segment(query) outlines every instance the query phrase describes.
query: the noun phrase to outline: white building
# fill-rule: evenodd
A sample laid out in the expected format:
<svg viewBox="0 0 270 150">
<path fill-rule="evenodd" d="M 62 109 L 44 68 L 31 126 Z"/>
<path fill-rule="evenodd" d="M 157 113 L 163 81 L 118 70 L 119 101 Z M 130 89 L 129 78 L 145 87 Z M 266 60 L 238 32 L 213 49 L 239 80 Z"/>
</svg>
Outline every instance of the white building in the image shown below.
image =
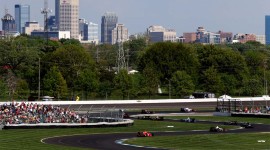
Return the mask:
<svg viewBox="0 0 270 150">
<path fill-rule="evenodd" d="M 150 26 L 147 30 L 148 35 L 149 35 L 151 43 L 152 42 L 162 42 L 167 41 L 176 42 L 176 31 L 172 29 L 165 29 L 164 27 L 160 26 Z"/>
<path fill-rule="evenodd" d="M 31 32 L 36 31 L 42 31 L 45 29 L 42 27 L 40 27 L 39 23 L 35 21 L 31 21 L 33 22 L 26 22 L 24 27 L 23 28 L 23 33 L 29 35 L 31 35 Z"/>
<path fill-rule="evenodd" d="M 63 31 L 70 31 L 71 37 L 71 38 L 75 39 L 79 39 L 79 0 L 55 0 L 55 9 L 56 23 L 58 27 L 58 30 Z"/>
<path fill-rule="evenodd" d="M 129 40 L 128 29 L 122 24 L 117 24 L 116 26 L 112 31 L 112 44 L 116 44 L 118 42 L 124 42 Z"/>
<path fill-rule="evenodd" d="M 264 35 L 256 35 L 256 41 L 261 43 L 262 44 L 266 44 L 266 36 Z"/>
</svg>

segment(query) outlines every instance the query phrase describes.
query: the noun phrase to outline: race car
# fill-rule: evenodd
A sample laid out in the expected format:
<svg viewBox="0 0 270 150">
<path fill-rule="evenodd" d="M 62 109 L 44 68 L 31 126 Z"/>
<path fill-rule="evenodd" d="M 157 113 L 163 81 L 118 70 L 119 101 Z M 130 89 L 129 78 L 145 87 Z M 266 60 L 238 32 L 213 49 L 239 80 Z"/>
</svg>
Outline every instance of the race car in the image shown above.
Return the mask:
<svg viewBox="0 0 270 150">
<path fill-rule="evenodd" d="M 189 118 L 189 117 L 185 119 L 180 119 L 181 122 L 185 122 L 192 123 L 196 122 L 196 119 L 194 118 Z"/>
<path fill-rule="evenodd" d="M 154 136 L 154 134 L 150 132 L 144 131 L 142 132 L 137 132 L 137 137 L 150 137 Z"/>
<path fill-rule="evenodd" d="M 190 108 L 186 108 L 188 107 L 184 108 L 180 108 L 180 112 L 188 113 L 189 112 L 195 112 L 195 110 Z"/>
<path fill-rule="evenodd" d="M 254 128 L 254 126 L 248 122 L 244 122 L 246 123 L 241 123 L 240 126 L 246 128 Z"/>
<path fill-rule="evenodd" d="M 151 111 L 143 109 L 142 111 L 141 109 L 141 114 L 153 114 L 154 112 L 155 111 Z"/>
<path fill-rule="evenodd" d="M 236 121 L 231 121 L 227 122 L 224 122 L 224 125 L 238 125 L 238 122 Z"/>
<path fill-rule="evenodd" d="M 210 127 L 210 130 L 208 131 L 213 132 L 226 132 L 227 130 L 227 129 L 216 126 L 217 127 Z"/>
</svg>

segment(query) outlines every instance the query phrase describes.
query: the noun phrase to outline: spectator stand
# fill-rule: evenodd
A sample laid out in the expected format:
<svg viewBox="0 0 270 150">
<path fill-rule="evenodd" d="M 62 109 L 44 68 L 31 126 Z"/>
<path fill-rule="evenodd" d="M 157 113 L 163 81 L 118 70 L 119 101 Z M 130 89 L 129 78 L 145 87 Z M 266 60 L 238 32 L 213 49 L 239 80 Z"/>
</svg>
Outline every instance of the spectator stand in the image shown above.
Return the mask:
<svg viewBox="0 0 270 150">
<path fill-rule="evenodd" d="M 69 107 L 65 108 L 59 106 L 53 105 L 46 105 L 34 103 L 28 103 L 24 102 L 20 103 L 13 103 L 8 104 L 0 105 L 0 122 L 2 128 L 25 127 L 50 127 L 54 126 L 61 127 L 61 126 L 76 127 L 85 126 L 83 127 L 92 126 L 127 126 L 133 124 L 133 120 L 127 119 L 123 119 L 123 115 L 124 113 L 122 109 L 100 107 L 102 108 L 93 108 L 93 106 L 90 107 L 87 112 L 81 109 L 82 105 L 77 108 L 70 109 L 71 105 Z"/>
<path fill-rule="evenodd" d="M 242 101 L 241 99 L 228 97 L 224 98 L 225 97 L 221 97 L 217 99 L 217 104 L 216 111 L 214 114 L 214 115 L 221 116 L 229 116 L 248 117 L 253 117 L 270 118 L 270 113 L 269 115 L 270 110 L 267 102 L 269 102 L 266 100 L 262 101 L 255 100 L 251 98 L 248 100 Z"/>
</svg>

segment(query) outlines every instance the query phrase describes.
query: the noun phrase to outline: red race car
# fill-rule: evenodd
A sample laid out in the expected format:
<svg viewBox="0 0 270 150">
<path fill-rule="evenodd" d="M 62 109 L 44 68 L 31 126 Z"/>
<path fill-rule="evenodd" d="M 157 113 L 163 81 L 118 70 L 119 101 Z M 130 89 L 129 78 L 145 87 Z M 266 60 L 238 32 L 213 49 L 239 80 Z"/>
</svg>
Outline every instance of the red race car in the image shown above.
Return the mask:
<svg viewBox="0 0 270 150">
<path fill-rule="evenodd" d="M 150 132 L 144 131 L 143 132 L 139 132 L 137 133 L 137 137 L 150 137 L 154 136 L 154 134 Z"/>
</svg>

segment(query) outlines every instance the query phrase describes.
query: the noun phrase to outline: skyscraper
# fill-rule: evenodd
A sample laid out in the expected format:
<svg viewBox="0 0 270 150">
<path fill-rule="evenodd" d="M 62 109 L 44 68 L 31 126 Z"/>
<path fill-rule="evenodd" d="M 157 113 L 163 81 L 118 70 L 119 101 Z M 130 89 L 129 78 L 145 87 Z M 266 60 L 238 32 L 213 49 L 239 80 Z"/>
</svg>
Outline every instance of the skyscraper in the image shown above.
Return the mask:
<svg viewBox="0 0 270 150">
<path fill-rule="evenodd" d="M 58 30 L 63 31 L 70 31 L 71 37 L 71 38 L 75 39 L 79 39 L 79 0 L 55 0 L 55 7 L 56 25 L 58 26 Z"/>
<path fill-rule="evenodd" d="M 24 27 L 26 22 L 30 22 L 30 5 L 26 5 L 16 4 L 15 7 L 15 22 L 17 29 L 18 32 L 21 33 L 22 33 L 23 27 Z"/>
<path fill-rule="evenodd" d="M 14 32 L 18 29 L 16 29 L 15 21 L 13 17 L 13 16 L 10 15 L 7 11 L 6 9 L 6 13 L 5 16 L 1 19 L 2 21 L 2 29 L 5 33 Z"/>
<path fill-rule="evenodd" d="M 265 33 L 266 45 L 269 45 L 270 43 L 270 16 L 268 15 L 266 15 L 265 18 Z"/>
<path fill-rule="evenodd" d="M 128 41 L 129 38 L 128 33 L 128 29 L 122 24 L 117 24 L 116 26 L 112 31 L 112 44 L 116 44 L 118 42 L 123 42 Z"/>
<path fill-rule="evenodd" d="M 106 12 L 102 17 L 101 24 L 101 42 L 104 44 L 112 44 L 112 30 L 115 28 L 118 21 L 118 18 L 115 13 L 110 12 Z"/>
<path fill-rule="evenodd" d="M 79 19 L 79 27 L 80 39 L 81 37 L 80 41 L 84 43 L 87 42 L 87 43 L 91 43 L 98 44 L 99 41 L 98 36 L 98 24 L 97 24 L 90 22 L 89 22 L 82 18 L 83 19 Z"/>
</svg>

